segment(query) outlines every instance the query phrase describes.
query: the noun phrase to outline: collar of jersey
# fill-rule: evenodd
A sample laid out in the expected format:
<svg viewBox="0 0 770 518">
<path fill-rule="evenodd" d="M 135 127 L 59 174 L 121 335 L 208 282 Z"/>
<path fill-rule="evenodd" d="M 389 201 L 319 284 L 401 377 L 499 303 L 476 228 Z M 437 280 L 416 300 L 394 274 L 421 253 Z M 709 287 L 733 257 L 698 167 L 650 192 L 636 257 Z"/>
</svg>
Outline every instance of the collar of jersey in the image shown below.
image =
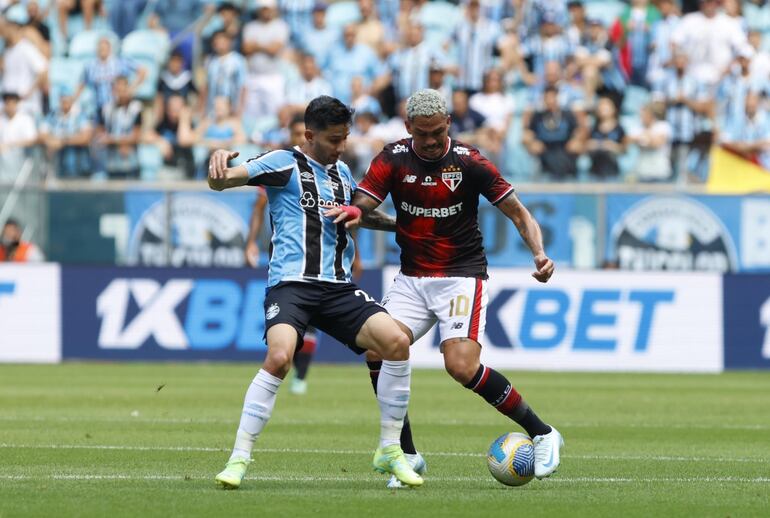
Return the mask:
<svg viewBox="0 0 770 518">
<path fill-rule="evenodd" d="M 327 171 L 336 165 L 336 163 L 327 165 L 324 165 L 319 162 L 303 152 L 299 146 L 294 146 L 294 149 L 301 153 L 306 157 L 308 161 L 312 162 L 318 166 L 325 171 Z"/>
<path fill-rule="evenodd" d="M 448 137 L 448 144 L 443 155 L 435 160 L 425 158 L 420 155 L 413 147 L 413 139 L 409 139 L 410 147 L 417 157 L 422 160 L 428 162 L 438 162 L 447 156 L 452 145 L 451 141 L 451 137 Z"/>
</svg>

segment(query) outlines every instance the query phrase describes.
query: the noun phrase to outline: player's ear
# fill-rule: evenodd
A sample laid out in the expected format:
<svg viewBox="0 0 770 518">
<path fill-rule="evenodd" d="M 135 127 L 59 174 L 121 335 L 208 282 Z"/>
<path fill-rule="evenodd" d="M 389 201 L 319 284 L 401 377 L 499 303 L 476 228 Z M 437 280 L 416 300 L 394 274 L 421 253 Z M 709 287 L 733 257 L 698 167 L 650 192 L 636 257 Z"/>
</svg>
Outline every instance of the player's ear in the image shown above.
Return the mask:
<svg viewBox="0 0 770 518">
<path fill-rule="evenodd" d="M 405 119 L 405 127 L 407 131 L 410 135 L 412 135 L 412 131 L 411 124 L 409 120 L 410 119 Z"/>
<path fill-rule="evenodd" d="M 305 139 L 308 143 L 313 143 L 314 133 L 310 128 L 306 128 L 304 133 Z"/>
</svg>

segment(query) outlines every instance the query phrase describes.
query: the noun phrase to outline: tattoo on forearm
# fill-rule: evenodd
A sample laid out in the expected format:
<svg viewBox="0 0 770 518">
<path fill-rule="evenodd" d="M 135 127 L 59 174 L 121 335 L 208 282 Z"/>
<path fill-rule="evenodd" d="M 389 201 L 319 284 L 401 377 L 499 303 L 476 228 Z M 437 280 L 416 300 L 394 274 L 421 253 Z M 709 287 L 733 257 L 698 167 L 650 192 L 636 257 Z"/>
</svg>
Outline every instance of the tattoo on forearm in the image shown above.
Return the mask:
<svg viewBox="0 0 770 518">
<path fill-rule="evenodd" d="M 367 211 L 362 218 L 362 226 L 375 230 L 388 231 L 396 231 L 396 221 L 394 217 L 390 216 L 379 210 L 376 209 L 371 211 Z"/>
</svg>

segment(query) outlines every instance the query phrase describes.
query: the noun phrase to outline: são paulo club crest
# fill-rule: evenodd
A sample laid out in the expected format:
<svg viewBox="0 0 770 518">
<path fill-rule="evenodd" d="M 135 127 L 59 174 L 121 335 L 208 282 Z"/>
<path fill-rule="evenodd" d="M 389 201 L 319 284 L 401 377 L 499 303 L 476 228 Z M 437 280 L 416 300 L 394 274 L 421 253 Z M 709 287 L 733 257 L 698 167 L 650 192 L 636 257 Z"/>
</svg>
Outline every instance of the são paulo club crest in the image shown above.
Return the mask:
<svg viewBox="0 0 770 518">
<path fill-rule="evenodd" d="M 450 166 L 442 169 L 442 181 L 453 193 L 460 184 L 462 180 L 462 173 L 460 169 L 455 166 Z"/>
</svg>

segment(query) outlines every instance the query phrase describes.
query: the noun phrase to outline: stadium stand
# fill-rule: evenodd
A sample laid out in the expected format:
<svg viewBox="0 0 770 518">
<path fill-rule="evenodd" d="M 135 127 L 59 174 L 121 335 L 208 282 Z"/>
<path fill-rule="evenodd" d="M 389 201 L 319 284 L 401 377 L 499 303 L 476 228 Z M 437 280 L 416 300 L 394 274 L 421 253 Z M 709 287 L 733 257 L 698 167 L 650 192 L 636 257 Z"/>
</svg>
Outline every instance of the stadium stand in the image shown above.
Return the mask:
<svg viewBox="0 0 770 518">
<path fill-rule="evenodd" d="M 730 117 L 743 117 L 742 104 L 746 91 L 761 95 L 760 117 L 767 118 L 770 65 L 770 6 L 762 1 L 726 2 L 724 8 L 702 1 L 700 11 L 684 13 L 682 4 L 668 0 L 633 0 L 630 5 L 619 0 L 524 0 L 516 12 L 515 3 L 480 0 L 433 1 L 417 0 L 405 2 L 374 0 L 385 37 L 368 39 L 379 65 L 367 67 L 355 100 L 356 106 L 379 114 L 374 133 L 396 136 L 399 106 L 411 84 L 426 84 L 431 62 L 442 69 L 441 86 L 450 100 L 465 67 L 495 68 L 502 74 L 505 103 L 514 107 L 503 141 L 504 152 L 492 153 L 503 173 L 518 181 L 548 181 L 522 143 L 523 130 L 541 102 L 538 98 L 548 80 L 544 73 L 550 60 L 560 62 L 559 100 L 578 116 L 580 141 L 585 144 L 595 122 L 594 109 L 600 96 L 607 95 L 617 104 L 621 128 L 629 135 L 642 124 L 639 115 L 649 103 L 662 105 L 663 121 L 678 136 L 681 98 L 671 98 L 671 83 L 665 88 L 669 95 L 651 94 L 670 71 L 674 53 L 691 53 L 712 39 L 723 54 L 718 65 L 727 67 L 711 72 L 689 66 L 685 83 L 707 93 L 698 106 L 685 106 L 689 124 L 694 124 L 694 140 L 707 143 L 699 149 L 691 142 L 675 142 L 684 155 L 707 153 L 709 142 L 720 142 L 720 131 L 730 125 Z M 249 73 L 242 102 L 233 102 L 233 112 L 240 115 L 246 136 L 257 136 L 278 130 L 281 93 L 271 92 L 278 105 L 254 108 L 254 95 L 259 99 L 265 55 L 271 55 L 273 73 L 288 89 L 300 83 L 302 54 L 307 51 L 301 31 L 317 13 L 323 21 L 313 31 L 336 31 L 340 40 L 344 27 L 375 20 L 362 21 L 361 11 L 371 12 L 370 1 L 360 9 L 358 1 L 348 0 L 314 4 L 271 0 L 203 0 L 176 16 L 163 0 L 118 2 L 106 0 L 88 23 L 81 12 L 67 14 L 51 1 L 0 2 L 4 20 L 0 28 L 0 51 L 4 57 L 12 56 L 17 39 L 31 43 L 47 57 L 47 72 L 42 113 L 34 114 L 39 124 L 58 107 L 61 94 L 76 91 L 83 82 L 85 67 L 96 59 L 100 39 L 110 40 L 113 54 L 128 62 L 132 82 L 141 68 L 142 80 L 132 85 L 132 96 L 143 104 L 142 128 L 143 136 L 164 117 L 157 87 L 173 50 L 183 55 L 189 75 L 178 79 L 194 82 L 192 98 L 185 93 L 193 130 L 206 116 L 207 103 L 193 92 L 204 91 L 207 64 L 211 58 L 211 37 L 220 29 L 228 33 L 240 53 L 243 29 L 263 8 L 274 8 L 293 31 L 288 44 L 272 56 L 270 48 L 247 55 Z M 488 48 L 464 26 L 462 61 L 455 30 L 468 20 L 468 9 L 481 5 L 482 21 L 498 33 L 496 44 Z M 329 59 L 329 52 L 314 52 L 322 78 L 332 85 L 334 95 L 350 96 L 351 89 L 329 71 L 355 68 Z M 686 176 L 689 180 L 703 181 L 707 174 L 707 158 L 673 159 L 671 182 Z M 158 179 L 163 165 L 154 144 L 144 137 L 139 152 L 143 180 Z M 77 108 L 98 123 L 99 107 L 109 95 L 107 84 L 98 93 L 87 87 L 77 99 Z M 739 58 L 748 59 L 750 71 L 742 95 L 722 84 L 735 79 Z M 618 158 L 623 179 L 636 161 L 640 145 L 631 141 Z M 588 151 L 584 149 L 578 162 L 578 181 L 592 181 Z M 422 44 L 410 49 L 406 32 L 415 22 L 423 28 Z M 48 178 L 58 177 L 54 162 L 41 162 Z M 4 91 L 15 85 L 7 69 L 2 82 Z M 252 153 L 262 148 L 255 140 L 244 150 Z M 691 27 L 720 27 L 711 34 Z M 207 153 L 196 152 L 198 170 Z M 692 163 L 700 163 L 700 171 L 687 170 Z M 730 33 L 730 41 L 717 35 Z M 693 34 L 706 39 L 693 41 Z"/>
</svg>

